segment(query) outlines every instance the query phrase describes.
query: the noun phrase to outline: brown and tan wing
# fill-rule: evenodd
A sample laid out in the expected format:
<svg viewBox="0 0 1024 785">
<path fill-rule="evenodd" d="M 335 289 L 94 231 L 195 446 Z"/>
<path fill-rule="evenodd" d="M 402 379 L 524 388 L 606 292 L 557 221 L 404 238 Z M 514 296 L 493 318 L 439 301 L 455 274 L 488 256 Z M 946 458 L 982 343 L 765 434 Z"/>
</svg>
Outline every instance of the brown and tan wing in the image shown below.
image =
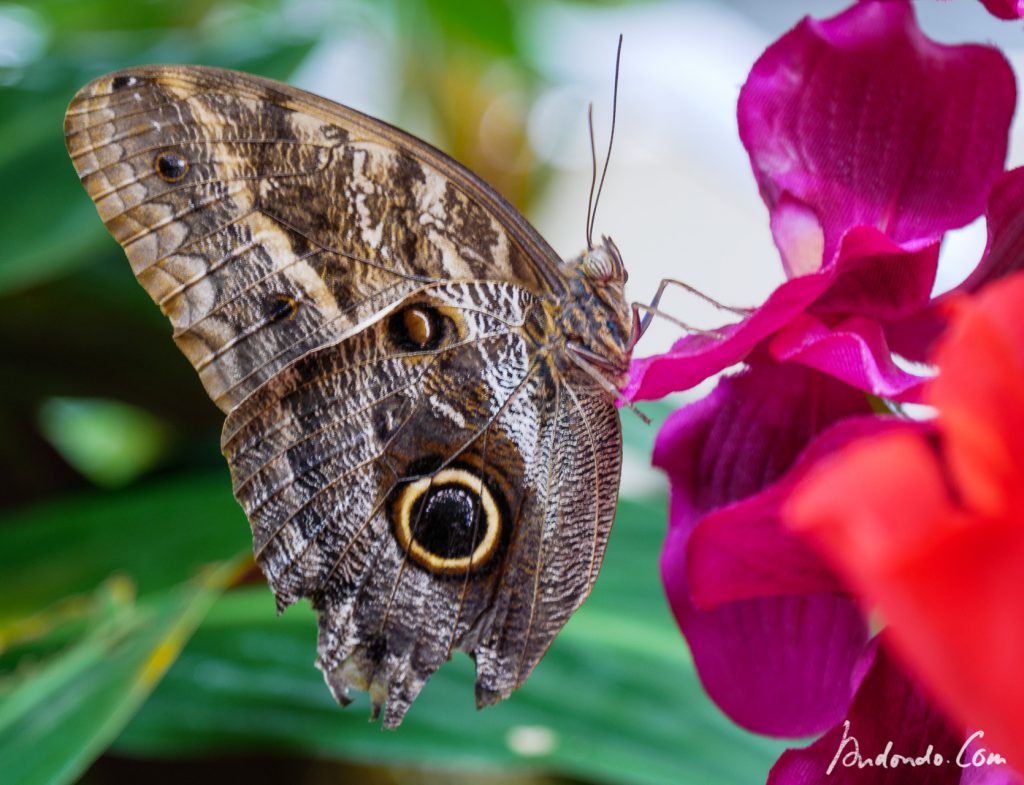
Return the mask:
<svg viewBox="0 0 1024 785">
<path fill-rule="evenodd" d="M 350 688 L 369 690 L 376 710 L 385 703 L 384 725 L 397 726 L 428 677 L 459 647 L 477 660 L 477 703 L 483 705 L 504 698 L 524 681 L 568 618 L 586 597 L 596 577 L 615 510 L 621 454 L 618 413 L 610 398 L 590 383 L 562 378 L 532 346 L 523 327 L 536 298 L 517 286 L 501 283 L 454 283 L 429 286 L 408 297 L 396 311 L 357 334 L 303 356 L 249 397 L 228 416 L 222 446 L 231 466 L 235 493 L 252 523 L 257 558 L 283 606 L 307 595 L 320 614 L 319 665 L 339 702 L 347 703 Z"/>
<path fill-rule="evenodd" d="M 371 317 L 427 283 L 451 279 L 506 280 L 534 292 L 560 292 L 557 255 L 507 202 L 476 176 L 434 148 L 382 122 L 287 85 L 241 73 L 196 66 L 149 66 L 113 73 L 89 83 L 73 98 L 65 119 L 66 143 L 77 171 L 108 229 L 124 248 L 137 278 L 172 321 L 175 340 L 199 373 L 210 396 L 225 413 L 297 357 L 355 331 Z"/>
</svg>

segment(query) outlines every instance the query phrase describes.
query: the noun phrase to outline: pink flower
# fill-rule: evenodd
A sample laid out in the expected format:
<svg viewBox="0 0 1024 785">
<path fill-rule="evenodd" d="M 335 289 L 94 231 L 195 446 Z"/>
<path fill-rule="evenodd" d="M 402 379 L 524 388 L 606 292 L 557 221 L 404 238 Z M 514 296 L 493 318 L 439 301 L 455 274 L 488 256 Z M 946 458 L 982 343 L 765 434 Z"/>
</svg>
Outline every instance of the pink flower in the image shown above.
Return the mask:
<svg viewBox="0 0 1024 785">
<path fill-rule="evenodd" d="M 710 697 L 737 723 L 762 734 L 792 736 L 812 734 L 831 726 L 843 716 L 853 691 L 852 671 L 868 639 L 868 629 L 854 600 L 840 593 L 837 579 L 802 540 L 783 531 L 778 519 L 779 500 L 769 496 L 813 436 L 837 421 L 871 413 L 863 394 L 819 373 L 796 366 L 783 367 L 765 360 L 743 374 L 725 378 L 710 396 L 675 413 L 664 425 L 655 447 L 654 463 L 668 472 L 671 482 L 670 525 L 661 558 L 662 577 L 672 611 L 691 648 L 696 669 Z"/>
<path fill-rule="evenodd" d="M 937 45 L 918 30 L 910 4 L 901 0 L 866 0 L 828 21 L 805 20 L 769 48 L 755 65 L 739 97 L 739 125 L 789 279 L 746 319 L 719 329 L 720 337 L 692 336 L 680 340 L 667 354 L 635 361 L 630 390 L 637 400 L 687 388 L 739 361 L 749 368 L 723 380 L 710 396 L 675 413 L 660 432 L 653 460 L 671 480 L 670 525 L 660 565 L 670 604 L 693 652 L 696 668 L 710 696 L 736 722 L 758 732 L 788 736 L 821 732 L 843 719 L 867 672 L 862 664 L 869 635 L 867 622 L 842 581 L 803 539 L 782 526 L 782 511 L 789 492 L 819 459 L 864 435 L 909 426 L 897 418 L 879 417 L 869 394 L 895 400 L 918 400 L 926 380 L 898 368 L 891 351 L 922 360 L 944 326 L 943 305 L 930 299 L 939 244 L 945 232 L 970 222 L 988 206 L 990 241 L 985 257 L 964 288 L 970 291 L 1024 261 L 1023 169 L 1003 174 L 1009 124 L 1017 95 L 1011 70 L 1001 55 L 990 47 Z"/>
<path fill-rule="evenodd" d="M 984 6 L 995 16 L 1001 19 L 1008 20 L 1018 19 L 1024 16 L 1024 0 L 981 0 Z"/>
<path fill-rule="evenodd" d="M 904 344 L 900 350 L 919 355 L 924 352 L 900 326 L 928 307 L 940 242 L 945 231 L 965 225 L 981 213 L 1004 164 L 1016 92 L 1011 68 L 997 50 L 982 46 L 946 46 L 931 41 L 917 27 L 911 4 L 902 0 L 866 0 L 828 21 L 804 20 L 761 55 L 741 92 L 738 109 L 740 133 L 769 213 L 773 235 L 789 278 L 746 320 L 720 328 L 721 338 L 683 337 L 668 353 L 635 361 L 626 395 L 635 400 L 652 399 L 689 386 L 746 358 L 756 346 L 763 345 L 774 360 L 808 365 L 867 392 L 897 400 L 915 400 L 922 380 L 895 365 L 889 346 L 895 334 Z"/>
</svg>

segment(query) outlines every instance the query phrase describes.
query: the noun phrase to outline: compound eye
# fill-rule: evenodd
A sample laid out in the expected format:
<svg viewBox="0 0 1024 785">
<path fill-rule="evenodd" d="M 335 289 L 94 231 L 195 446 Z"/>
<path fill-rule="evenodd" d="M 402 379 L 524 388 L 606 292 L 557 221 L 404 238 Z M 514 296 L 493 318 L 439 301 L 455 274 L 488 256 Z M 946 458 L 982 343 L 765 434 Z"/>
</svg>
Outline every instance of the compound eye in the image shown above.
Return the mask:
<svg viewBox="0 0 1024 785">
<path fill-rule="evenodd" d="M 617 282 L 624 283 L 628 277 L 626 271 L 616 247 L 606 238 L 604 246 L 598 247 L 585 253 L 582 262 L 582 267 L 586 276 L 597 283 Z"/>
<path fill-rule="evenodd" d="M 586 254 L 583 264 L 585 274 L 591 279 L 597 282 L 603 282 L 608 281 L 611 277 L 612 271 L 612 267 L 609 259 L 602 249 L 596 249 Z"/>
</svg>

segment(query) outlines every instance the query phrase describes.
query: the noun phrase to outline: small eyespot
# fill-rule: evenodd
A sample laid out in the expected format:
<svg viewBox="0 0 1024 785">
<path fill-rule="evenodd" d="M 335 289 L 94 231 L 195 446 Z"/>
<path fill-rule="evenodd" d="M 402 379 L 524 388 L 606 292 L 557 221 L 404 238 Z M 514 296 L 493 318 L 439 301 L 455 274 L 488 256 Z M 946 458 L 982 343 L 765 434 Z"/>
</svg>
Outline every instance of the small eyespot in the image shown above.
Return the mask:
<svg viewBox="0 0 1024 785">
<path fill-rule="evenodd" d="M 113 78 L 111 82 L 111 88 L 115 91 L 136 86 L 141 83 L 142 80 L 138 77 L 133 75 L 120 75 Z"/>
<path fill-rule="evenodd" d="M 174 183 L 179 181 L 184 178 L 187 173 L 189 168 L 188 163 L 182 156 L 174 153 L 162 153 L 156 157 L 154 164 L 155 169 L 159 177 L 166 182 Z"/>
<path fill-rule="evenodd" d="M 292 296 L 281 293 L 271 295 L 268 299 L 267 310 L 267 315 L 271 323 L 278 322 L 284 320 L 290 320 L 294 317 L 297 310 L 297 302 Z"/>
<path fill-rule="evenodd" d="M 389 328 L 392 339 L 401 349 L 408 351 L 420 351 L 436 349 L 440 344 L 444 336 L 444 321 L 437 309 L 420 304 L 414 304 L 400 310 L 391 317 Z"/>
<path fill-rule="evenodd" d="M 348 139 L 348 133 L 343 129 L 338 126 L 331 124 L 324 124 L 320 126 L 320 132 L 323 137 L 330 141 L 336 141 L 343 142 Z"/>
</svg>

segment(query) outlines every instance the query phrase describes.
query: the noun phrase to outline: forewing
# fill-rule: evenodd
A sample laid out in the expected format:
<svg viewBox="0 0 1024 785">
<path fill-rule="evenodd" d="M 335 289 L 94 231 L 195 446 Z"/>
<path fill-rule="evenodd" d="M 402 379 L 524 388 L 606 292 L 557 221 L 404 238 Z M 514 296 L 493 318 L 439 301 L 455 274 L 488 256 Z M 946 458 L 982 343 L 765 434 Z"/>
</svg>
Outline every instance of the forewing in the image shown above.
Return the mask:
<svg viewBox="0 0 1024 785">
<path fill-rule="evenodd" d="M 77 171 L 107 227 L 124 248 L 139 281 L 170 318 L 178 345 L 196 368 L 209 395 L 225 412 L 305 352 L 342 338 L 413 291 L 433 282 L 456 279 L 510 281 L 534 293 L 561 291 L 557 255 L 509 204 L 472 173 L 430 146 L 386 124 L 284 84 L 225 70 L 186 66 L 151 66 L 110 74 L 85 86 L 73 99 L 65 119 L 66 143 Z"/>
<path fill-rule="evenodd" d="M 565 621 L 589 593 L 602 556 L 617 497 L 620 446 L 617 410 L 599 390 L 571 388 L 528 340 L 524 325 L 535 302 L 530 294 L 510 284 L 438 284 L 411 295 L 393 315 L 338 343 L 303 356 L 239 406 L 226 422 L 223 446 L 232 468 L 235 492 L 252 522 L 258 560 L 283 606 L 308 595 L 320 614 L 319 664 L 336 698 L 346 703 L 350 688 L 368 689 L 376 707 L 386 703 L 384 724 L 396 726 L 430 674 L 461 647 L 478 661 L 478 703 L 497 701 L 523 682 Z M 435 345 L 413 352 L 401 330 L 410 307 L 416 313 L 438 313 L 446 320 Z M 484 554 L 477 563 L 460 565 L 456 556 Z"/>
</svg>

